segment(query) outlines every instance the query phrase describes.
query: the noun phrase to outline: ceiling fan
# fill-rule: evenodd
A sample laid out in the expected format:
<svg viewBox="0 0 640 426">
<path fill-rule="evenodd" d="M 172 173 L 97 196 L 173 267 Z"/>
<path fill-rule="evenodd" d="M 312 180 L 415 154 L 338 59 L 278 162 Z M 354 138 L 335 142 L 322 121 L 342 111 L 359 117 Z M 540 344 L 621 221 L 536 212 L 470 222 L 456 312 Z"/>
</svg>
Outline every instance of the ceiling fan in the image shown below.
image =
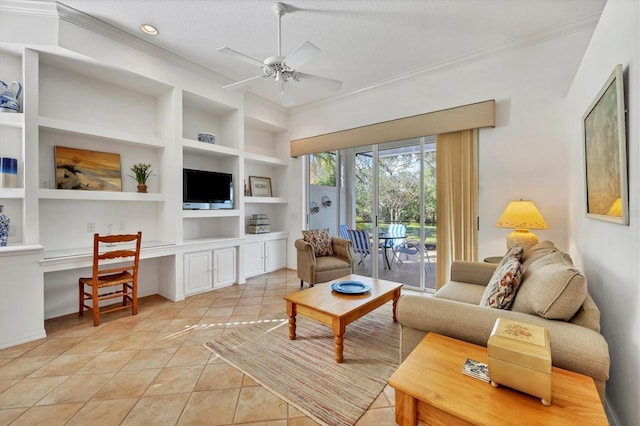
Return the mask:
<svg viewBox="0 0 640 426">
<path fill-rule="evenodd" d="M 284 3 L 278 2 L 273 5 L 272 9 L 278 17 L 278 37 L 277 56 L 270 56 L 262 62 L 258 60 L 227 47 L 218 48 L 217 51 L 262 68 L 262 74 L 238 82 L 223 86 L 225 88 L 237 88 L 245 86 L 255 79 L 273 79 L 277 83 L 282 105 L 289 106 L 294 102 L 291 92 L 286 85 L 291 81 L 311 84 L 328 90 L 337 91 L 341 88 L 342 82 L 340 81 L 297 71 L 297 69 L 306 63 L 312 58 L 320 53 L 320 49 L 307 40 L 285 57 L 281 54 L 281 17 L 287 13 L 287 7 Z"/>
</svg>

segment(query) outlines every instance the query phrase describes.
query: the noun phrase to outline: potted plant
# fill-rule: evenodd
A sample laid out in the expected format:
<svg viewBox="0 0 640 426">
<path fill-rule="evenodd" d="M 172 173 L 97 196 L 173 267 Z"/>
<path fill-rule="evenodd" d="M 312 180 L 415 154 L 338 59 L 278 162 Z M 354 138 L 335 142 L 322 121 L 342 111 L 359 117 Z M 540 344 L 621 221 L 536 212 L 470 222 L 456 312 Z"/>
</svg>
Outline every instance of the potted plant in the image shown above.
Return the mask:
<svg viewBox="0 0 640 426">
<path fill-rule="evenodd" d="M 147 187 L 146 183 L 148 179 L 153 173 L 151 169 L 151 164 L 137 163 L 131 167 L 131 171 L 134 172 L 135 176 L 129 175 L 131 177 L 135 179 L 138 183 L 137 188 L 138 192 L 145 193 L 147 192 Z"/>
</svg>

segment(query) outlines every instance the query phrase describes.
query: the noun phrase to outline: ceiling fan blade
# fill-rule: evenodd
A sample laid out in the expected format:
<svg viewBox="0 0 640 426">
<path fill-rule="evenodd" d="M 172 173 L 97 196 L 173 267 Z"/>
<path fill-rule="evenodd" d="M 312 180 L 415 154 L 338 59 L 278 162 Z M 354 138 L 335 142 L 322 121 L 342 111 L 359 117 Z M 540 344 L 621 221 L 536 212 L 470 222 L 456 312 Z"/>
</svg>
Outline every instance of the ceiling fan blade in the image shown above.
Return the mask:
<svg viewBox="0 0 640 426">
<path fill-rule="evenodd" d="M 284 60 L 285 64 L 290 68 L 294 70 L 303 65 L 307 62 L 322 51 L 318 48 L 309 41 L 306 41 L 298 47 L 287 56 Z"/>
<path fill-rule="evenodd" d="M 337 80 L 327 78 L 301 72 L 297 72 L 297 78 L 299 82 L 304 83 L 308 83 L 316 86 L 322 88 L 333 91 L 339 91 L 342 85 L 342 82 Z"/>
<path fill-rule="evenodd" d="M 282 82 L 278 84 L 278 89 L 280 97 L 281 103 L 283 106 L 288 107 L 292 105 L 293 105 L 294 101 L 290 88 L 283 82 Z"/>
<path fill-rule="evenodd" d="M 245 86 L 252 81 L 257 79 L 264 78 L 264 76 L 263 75 L 259 75 L 250 78 L 233 83 L 223 86 L 224 89 L 231 88 L 239 88 Z"/>
<path fill-rule="evenodd" d="M 236 51 L 227 47 L 223 47 L 215 49 L 219 52 L 254 65 L 254 66 L 263 67 L 264 63 L 258 60 L 246 55 Z"/>
</svg>

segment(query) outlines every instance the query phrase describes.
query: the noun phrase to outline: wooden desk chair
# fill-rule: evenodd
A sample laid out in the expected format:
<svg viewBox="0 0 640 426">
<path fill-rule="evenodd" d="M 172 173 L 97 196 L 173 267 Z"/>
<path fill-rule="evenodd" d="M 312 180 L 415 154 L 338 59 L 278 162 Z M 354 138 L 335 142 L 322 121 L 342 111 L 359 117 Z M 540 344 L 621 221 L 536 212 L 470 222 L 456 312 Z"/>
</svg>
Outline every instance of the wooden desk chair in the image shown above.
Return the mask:
<svg viewBox="0 0 640 426">
<path fill-rule="evenodd" d="M 137 286 L 141 239 L 141 232 L 135 234 L 101 236 L 94 233 L 93 258 L 93 268 L 92 277 L 79 279 L 79 317 L 83 316 L 85 310 L 92 310 L 94 327 L 99 325 L 99 315 L 128 308 L 127 301 L 131 301 L 132 314 L 137 315 Z M 122 305 L 103 305 L 104 309 L 100 310 L 100 301 L 122 297 Z M 116 243 L 126 243 L 135 242 L 135 248 L 128 248 L 118 247 Z M 90 305 L 84 302 L 91 300 Z M 100 291 L 105 288 L 109 291 Z M 88 285 L 90 292 L 86 291 Z"/>
</svg>

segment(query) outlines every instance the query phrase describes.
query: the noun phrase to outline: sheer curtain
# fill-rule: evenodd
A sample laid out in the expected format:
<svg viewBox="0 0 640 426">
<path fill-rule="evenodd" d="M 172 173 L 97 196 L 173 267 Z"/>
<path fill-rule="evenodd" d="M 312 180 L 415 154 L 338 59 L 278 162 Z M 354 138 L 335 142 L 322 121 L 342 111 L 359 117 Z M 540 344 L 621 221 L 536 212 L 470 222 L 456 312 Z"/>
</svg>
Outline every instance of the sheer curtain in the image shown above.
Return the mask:
<svg viewBox="0 0 640 426">
<path fill-rule="evenodd" d="M 436 289 L 440 287 L 449 280 L 450 266 L 453 260 L 477 260 L 477 130 L 466 130 L 456 132 L 437 135 L 436 139 L 437 215 L 437 256 Z"/>
</svg>

